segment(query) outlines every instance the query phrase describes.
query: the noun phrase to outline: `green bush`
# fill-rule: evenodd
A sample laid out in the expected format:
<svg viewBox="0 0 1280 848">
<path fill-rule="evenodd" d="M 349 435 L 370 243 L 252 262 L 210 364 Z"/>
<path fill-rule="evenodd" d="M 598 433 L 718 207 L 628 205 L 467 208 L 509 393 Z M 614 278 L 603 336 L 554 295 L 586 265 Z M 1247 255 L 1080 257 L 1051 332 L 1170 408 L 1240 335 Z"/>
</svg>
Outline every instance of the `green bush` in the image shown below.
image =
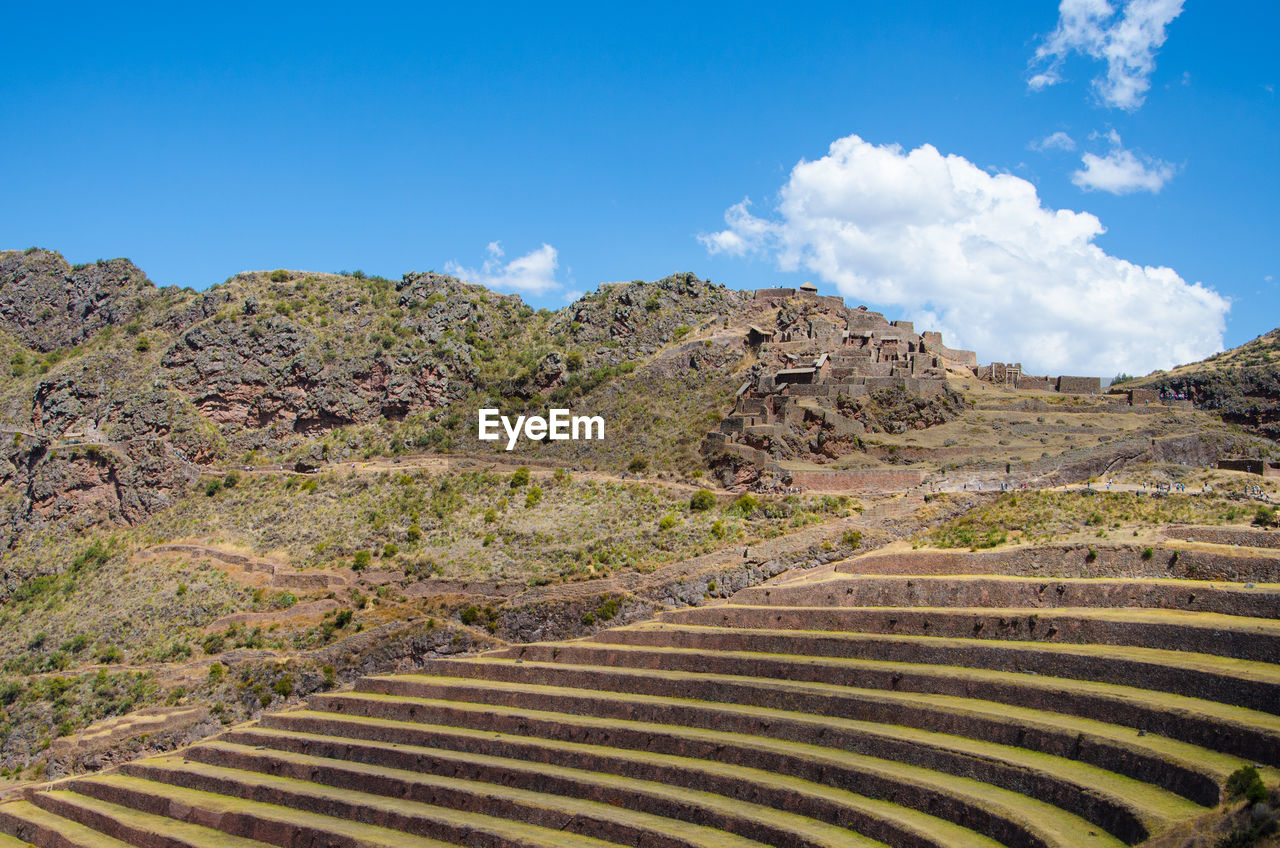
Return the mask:
<svg viewBox="0 0 1280 848">
<path fill-rule="evenodd" d="M 353 570 L 359 572 L 369 567 L 371 563 L 371 552 L 367 550 L 356 551 L 353 557 Z"/>
<path fill-rule="evenodd" d="M 1268 794 L 1257 769 L 1250 764 L 1239 768 L 1228 777 L 1224 788 L 1227 799 L 1235 799 L 1243 797 L 1252 803 L 1264 800 Z"/>
<path fill-rule="evenodd" d="M 530 479 L 530 472 L 528 468 L 524 466 L 519 466 L 513 473 L 510 480 L 510 488 L 514 489 L 519 488 L 528 484 Z"/>
<path fill-rule="evenodd" d="M 386 542 L 382 550 L 381 555 L 384 559 L 392 558 L 398 554 L 398 546 L 391 542 Z"/>
<path fill-rule="evenodd" d="M 459 615 L 459 620 L 465 625 L 473 625 L 480 619 L 480 609 L 475 605 L 470 605 L 461 611 Z"/>
<path fill-rule="evenodd" d="M 539 486 L 534 486 L 529 489 L 526 497 L 525 504 L 525 508 L 533 508 L 543 499 L 543 491 Z"/>
<path fill-rule="evenodd" d="M 662 517 L 658 523 L 658 530 L 665 531 L 672 529 L 676 524 L 676 520 L 674 516 L 669 514 Z"/>
<path fill-rule="evenodd" d="M 276 269 L 271 272 L 269 276 L 270 281 L 275 282 L 284 282 L 288 281 L 290 277 L 289 272 L 283 269 Z"/>
<path fill-rule="evenodd" d="M 1141 559 L 1144 561 L 1148 561 L 1152 559 L 1154 555 L 1154 551 L 1152 547 L 1145 547 L 1141 554 Z"/>
<path fill-rule="evenodd" d="M 649 464 L 647 459 L 639 456 L 635 456 L 630 461 L 627 467 L 629 473 L 637 474 L 645 472 L 648 468 Z"/>
<path fill-rule="evenodd" d="M 693 511 L 706 511 L 712 508 L 715 504 L 715 496 L 709 489 L 700 489 L 690 497 L 689 507 Z"/>
<path fill-rule="evenodd" d="M 755 496 L 748 492 L 744 492 L 737 497 L 729 506 L 726 511 L 735 513 L 745 518 L 750 518 L 760 507 L 759 501 Z"/>
<path fill-rule="evenodd" d="M 841 540 L 843 545 L 853 548 L 858 548 L 862 540 L 862 531 L 850 529 L 845 531 Z"/>
<path fill-rule="evenodd" d="M 207 482 L 204 488 L 205 495 L 211 497 L 217 494 L 223 487 L 223 482 L 219 479 L 214 479 Z"/>
<path fill-rule="evenodd" d="M 1256 526 L 1265 528 L 1277 526 L 1280 521 L 1278 517 L 1277 511 L 1274 507 L 1266 506 L 1259 506 L 1256 512 L 1252 523 Z"/>
</svg>

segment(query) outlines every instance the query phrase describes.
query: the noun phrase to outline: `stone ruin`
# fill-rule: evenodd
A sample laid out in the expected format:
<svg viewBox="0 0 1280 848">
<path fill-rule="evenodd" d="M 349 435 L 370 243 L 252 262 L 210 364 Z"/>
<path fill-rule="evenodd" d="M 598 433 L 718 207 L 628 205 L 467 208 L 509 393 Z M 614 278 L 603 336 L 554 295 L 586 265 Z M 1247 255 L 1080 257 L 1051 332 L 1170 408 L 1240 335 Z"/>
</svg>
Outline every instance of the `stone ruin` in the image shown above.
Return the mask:
<svg viewBox="0 0 1280 848">
<path fill-rule="evenodd" d="M 1009 363 L 993 362 L 989 365 L 972 367 L 974 374 L 979 380 L 1001 386 L 1022 390 L 1035 390 L 1079 394 L 1095 394 L 1101 392 L 1101 379 L 1097 377 L 1065 376 L 1036 376 L 1023 373 L 1021 363 Z"/>
<path fill-rule="evenodd" d="M 754 446 L 781 437 L 817 417 L 837 437 L 862 433 L 862 425 L 838 413 L 838 398 L 861 398 L 879 390 L 900 389 L 915 396 L 932 397 L 944 392 L 948 370 L 997 385 L 1024 390 L 1085 394 L 1101 393 L 1101 380 L 1096 377 L 1026 375 L 1019 363 L 993 363 L 979 367 L 975 351 L 947 348 L 939 331 L 916 332 L 912 321 L 890 320 L 864 306 L 849 308 L 840 297 L 819 295 L 811 283 L 799 288 L 756 289 L 752 303 L 752 323 L 745 328 L 744 341 L 761 361 L 752 377 L 739 388 L 734 408 L 703 441 L 704 452 L 734 455 L 766 468 L 778 458 Z"/>
<path fill-rule="evenodd" d="M 818 295 L 813 288 L 779 288 L 757 290 L 754 299 L 759 321 L 747 326 L 744 341 L 762 361 L 758 373 L 740 387 L 734 409 L 704 441 L 706 451 L 734 454 L 761 465 L 772 458 L 747 444 L 743 436 L 780 436 L 809 416 L 823 417 L 839 436 L 860 431 L 861 426 L 839 414 L 836 408 L 838 397 L 858 398 L 880 390 L 897 388 L 926 398 L 943 392 L 948 367 L 971 371 L 977 367 L 975 352 L 947 348 L 938 332 L 916 333 L 911 321 L 891 321 L 863 306 L 849 309 L 839 297 Z"/>
</svg>

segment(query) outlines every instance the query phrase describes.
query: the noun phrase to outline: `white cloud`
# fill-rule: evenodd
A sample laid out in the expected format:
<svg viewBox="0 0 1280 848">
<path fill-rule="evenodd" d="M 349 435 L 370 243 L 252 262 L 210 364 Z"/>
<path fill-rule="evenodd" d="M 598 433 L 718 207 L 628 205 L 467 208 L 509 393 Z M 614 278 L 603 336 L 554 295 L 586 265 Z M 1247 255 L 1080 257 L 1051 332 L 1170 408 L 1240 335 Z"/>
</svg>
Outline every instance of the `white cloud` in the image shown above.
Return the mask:
<svg viewBox="0 0 1280 848">
<path fill-rule="evenodd" d="M 1120 371 L 1140 373 L 1198 359 L 1221 349 L 1227 300 L 1205 285 L 1187 283 L 1171 268 L 1141 266 L 1107 254 L 1093 242 L 1105 230 L 1094 214 L 1045 208 L 1031 183 L 1009 174 L 990 174 L 960 156 L 943 156 L 929 144 L 908 152 L 897 146 L 875 146 L 853 135 L 833 142 L 826 157 L 796 164 L 782 189 L 775 218 L 756 217 L 745 200 L 726 211 L 727 229 L 699 237 L 710 252 L 772 257 L 783 271 L 804 271 L 832 284 L 845 296 L 902 310 L 922 328 L 941 329 L 950 345 L 976 349 L 983 360 L 1022 361 L 1031 373 L 1112 375 Z"/>
<path fill-rule="evenodd" d="M 1074 172 L 1071 177 L 1073 184 L 1085 190 L 1098 190 L 1120 195 L 1140 191 L 1159 192 L 1166 182 L 1174 176 L 1176 169 L 1172 164 L 1160 160 L 1138 155 L 1123 147 L 1120 136 L 1113 130 L 1106 135 L 1113 148 L 1105 157 L 1086 152 L 1082 157 L 1083 168 Z"/>
<path fill-rule="evenodd" d="M 1071 151 L 1076 149 L 1076 143 L 1072 137 L 1063 131 L 1057 131 L 1042 139 L 1030 142 L 1029 147 L 1034 150 L 1042 152 L 1053 150 Z"/>
<path fill-rule="evenodd" d="M 495 290 L 537 295 L 558 289 L 562 286 L 554 277 L 558 268 L 558 254 L 555 248 L 545 243 L 537 249 L 506 263 L 501 260 L 506 256 L 499 241 L 492 241 L 486 247 L 487 258 L 479 269 L 465 267 L 453 260 L 445 264 L 446 272 L 462 279 L 481 284 Z"/>
<path fill-rule="evenodd" d="M 1062 67 L 1069 54 L 1076 52 L 1107 63 L 1107 74 L 1092 81 L 1096 92 L 1106 105 L 1132 111 L 1142 105 L 1155 67 L 1155 52 L 1165 43 L 1167 25 L 1182 12 L 1183 0 L 1130 0 L 1121 4 L 1119 12 L 1108 0 L 1061 0 L 1057 27 L 1036 51 L 1033 66 L 1040 69 L 1027 82 L 1034 91 L 1062 82 Z"/>
</svg>

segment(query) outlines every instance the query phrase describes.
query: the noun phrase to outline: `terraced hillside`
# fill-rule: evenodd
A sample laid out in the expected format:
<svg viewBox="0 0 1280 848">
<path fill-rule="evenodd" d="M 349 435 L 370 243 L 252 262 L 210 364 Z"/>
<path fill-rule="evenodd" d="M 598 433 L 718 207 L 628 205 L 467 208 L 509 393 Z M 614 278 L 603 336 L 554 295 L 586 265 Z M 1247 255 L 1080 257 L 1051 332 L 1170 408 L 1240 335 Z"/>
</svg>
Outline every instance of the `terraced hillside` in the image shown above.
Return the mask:
<svg viewBox="0 0 1280 848">
<path fill-rule="evenodd" d="M 898 848 L 1068 848 L 1134 845 L 1191 822 L 1224 800 L 1224 784 L 1239 767 L 1259 763 L 1266 784 L 1276 782 L 1280 746 L 1280 583 L 1241 584 L 1142 577 L 1050 578 L 863 573 L 857 559 L 745 589 L 727 603 L 669 611 L 654 621 L 599 633 L 590 639 L 523 645 L 468 659 L 427 660 L 422 673 L 363 678 L 349 691 L 314 695 L 302 709 L 273 714 L 175 754 L 135 761 L 110 772 L 28 790 L 24 799 L 0 805 L 0 830 L 38 846 L 533 846 L 797 846 L 894 846 Z"/>
</svg>

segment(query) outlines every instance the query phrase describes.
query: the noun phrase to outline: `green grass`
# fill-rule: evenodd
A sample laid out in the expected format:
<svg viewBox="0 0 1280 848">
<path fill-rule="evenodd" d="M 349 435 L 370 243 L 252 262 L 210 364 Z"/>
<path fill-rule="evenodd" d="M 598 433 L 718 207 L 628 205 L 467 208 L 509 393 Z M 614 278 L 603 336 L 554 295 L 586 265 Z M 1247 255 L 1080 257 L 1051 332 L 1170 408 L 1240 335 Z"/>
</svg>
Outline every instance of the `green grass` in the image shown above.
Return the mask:
<svg viewBox="0 0 1280 848">
<path fill-rule="evenodd" d="M 1174 494 L 1158 496 L 1129 492 L 1029 491 L 1002 494 L 992 502 L 982 504 L 916 537 L 914 541 L 944 548 L 990 548 L 1009 542 L 1048 541 L 1093 527 L 1153 526 L 1172 523 L 1218 524 L 1245 519 L 1242 507 L 1222 497 Z"/>
</svg>

